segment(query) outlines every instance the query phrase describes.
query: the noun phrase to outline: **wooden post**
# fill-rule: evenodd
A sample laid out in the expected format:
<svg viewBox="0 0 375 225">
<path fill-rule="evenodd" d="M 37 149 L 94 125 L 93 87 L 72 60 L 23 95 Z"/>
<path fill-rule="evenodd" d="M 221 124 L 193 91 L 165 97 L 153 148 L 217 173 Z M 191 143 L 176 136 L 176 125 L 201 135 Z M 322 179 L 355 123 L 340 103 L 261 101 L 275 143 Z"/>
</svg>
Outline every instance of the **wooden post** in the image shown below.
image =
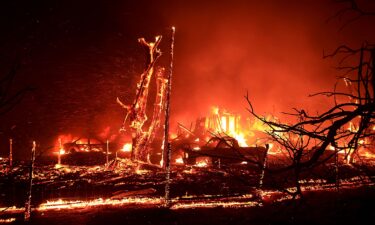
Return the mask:
<svg viewBox="0 0 375 225">
<path fill-rule="evenodd" d="M 61 163 L 61 156 L 62 142 L 61 137 L 59 140 L 59 145 L 58 156 L 58 160 L 57 164 L 60 165 Z"/>
<path fill-rule="evenodd" d="M 89 136 L 88 141 L 88 145 L 90 153 L 92 149 L 91 146 L 91 141 Z M 90 136 L 91 136 L 91 135 L 90 134 Z"/>
<path fill-rule="evenodd" d="M 339 177 L 339 161 L 338 152 L 335 147 L 335 182 L 336 190 L 338 193 L 340 184 Z"/>
<path fill-rule="evenodd" d="M 164 135 L 163 157 L 163 168 L 166 169 L 167 165 L 166 163 L 168 155 L 169 132 L 169 127 L 170 107 L 170 100 L 171 86 L 171 82 L 173 66 L 173 59 L 174 39 L 175 29 L 176 28 L 172 27 L 171 32 L 171 37 L 170 56 L 170 64 L 169 71 L 167 79 L 166 101 L 165 112 L 165 116 Z"/>
<path fill-rule="evenodd" d="M 33 175 L 34 163 L 35 159 L 36 143 L 37 142 L 33 141 L 33 145 L 32 150 L 31 159 L 29 171 L 29 186 L 28 193 L 25 205 L 24 219 L 25 221 L 29 221 L 30 220 L 31 210 L 31 203 L 32 193 Z"/>
<path fill-rule="evenodd" d="M 168 151 L 168 156 L 165 161 L 166 169 L 166 177 L 165 194 L 165 204 L 168 208 L 169 207 L 171 203 L 170 198 L 170 185 L 171 181 L 170 177 L 171 171 L 170 171 L 171 151 L 171 145 L 168 141 L 167 145 Z"/>
<path fill-rule="evenodd" d="M 169 128 L 170 110 L 170 106 L 171 84 L 173 71 L 174 41 L 175 31 L 175 27 L 171 27 L 171 36 L 170 57 L 170 65 L 167 80 L 166 100 L 165 115 L 164 149 L 163 156 L 163 167 L 166 171 L 166 179 L 165 194 L 165 198 L 166 206 L 170 206 L 170 198 L 169 194 L 170 184 L 170 172 L 171 150 L 171 145 L 169 141 Z"/>
<path fill-rule="evenodd" d="M 108 156 L 109 152 L 109 142 L 107 138 L 106 145 L 106 165 L 108 165 L 109 161 L 109 154 Z"/>
<path fill-rule="evenodd" d="M 265 173 L 265 170 L 267 166 L 268 153 L 269 149 L 269 144 L 266 144 L 266 151 L 264 155 L 264 160 L 263 162 L 261 174 L 259 182 L 259 188 L 260 190 L 263 186 Z"/>
<path fill-rule="evenodd" d="M 9 170 L 13 169 L 12 168 L 13 162 L 13 141 L 11 137 L 9 140 Z"/>
</svg>

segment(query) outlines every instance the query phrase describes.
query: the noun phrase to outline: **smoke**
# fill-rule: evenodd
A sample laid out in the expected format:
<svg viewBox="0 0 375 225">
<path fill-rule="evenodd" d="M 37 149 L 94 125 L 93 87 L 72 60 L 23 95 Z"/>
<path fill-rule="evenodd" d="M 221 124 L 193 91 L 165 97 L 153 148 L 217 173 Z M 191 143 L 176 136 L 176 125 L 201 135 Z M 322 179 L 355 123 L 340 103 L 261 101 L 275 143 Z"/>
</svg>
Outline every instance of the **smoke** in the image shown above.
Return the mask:
<svg viewBox="0 0 375 225">
<path fill-rule="evenodd" d="M 176 49 L 176 62 L 173 93 L 174 114 L 182 118 L 189 115 L 204 115 L 212 105 L 219 105 L 231 110 L 246 114 L 247 103 L 244 98 L 247 92 L 257 111 L 268 114 L 277 114 L 281 111 L 290 111 L 290 107 L 304 107 L 313 108 L 311 104 L 312 100 L 307 98 L 308 94 L 318 91 L 332 89 L 335 73 L 322 58 L 322 52 L 326 42 L 320 42 L 320 37 L 325 36 L 324 21 L 325 17 L 324 13 L 316 15 L 315 9 L 321 5 L 310 3 L 305 6 L 296 2 L 293 8 L 280 3 L 268 1 L 264 3 L 247 3 L 239 1 L 231 3 L 221 3 L 206 5 L 193 4 L 192 8 L 178 7 L 173 18 L 177 28 Z M 319 102 L 313 105 L 318 108 Z"/>
<path fill-rule="evenodd" d="M 365 36 L 353 35 L 353 30 L 349 29 L 338 32 L 339 26 L 335 21 L 327 24 L 326 20 L 342 6 L 324 1 L 241 1 L 198 3 L 194 1 L 187 5 L 179 2 L 164 11 L 165 19 L 177 27 L 175 72 L 172 98 L 173 110 L 176 120 L 183 120 L 187 117 L 192 119 L 199 115 L 206 115 L 210 107 L 214 105 L 222 106 L 232 111 L 247 115 L 246 110 L 247 104 L 244 98 L 247 92 L 256 110 L 263 114 L 274 114 L 280 116 L 280 112 L 290 111 L 293 107 L 304 108 L 311 112 L 324 111 L 333 101 L 325 98 L 308 98 L 309 94 L 324 91 L 331 91 L 339 73 L 333 67 L 337 65 L 337 61 L 323 60 L 323 50 L 331 51 L 342 43 L 358 45 Z M 355 29 L 358 33 L 365 33 L 366 28 L 357 25 Z M 371 35 L 366 37 L 374 37 L 374 32 L 370 30 Z"/>
</svg>

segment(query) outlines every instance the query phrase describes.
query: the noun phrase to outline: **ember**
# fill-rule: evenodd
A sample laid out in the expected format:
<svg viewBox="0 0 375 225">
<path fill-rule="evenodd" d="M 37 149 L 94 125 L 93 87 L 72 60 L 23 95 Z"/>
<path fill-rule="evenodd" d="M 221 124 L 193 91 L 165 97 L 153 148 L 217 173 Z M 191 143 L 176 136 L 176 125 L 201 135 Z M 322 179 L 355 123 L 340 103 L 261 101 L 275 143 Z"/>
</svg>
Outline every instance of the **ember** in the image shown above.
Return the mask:
<svg viewBox="0 0 375 225">
<path fill-rule="evenodd" d="M 8 218 L 6 219 L 0 219 L 0 223 L 11 223 L 17 220 L 15 219 L 17 218 Z"/>
<path fill-rule="evenodd" d="M 117 199 L 103 199 L 99 198 L 94 200 L 88 201 L 64 201 L 60 199 L 61 200 L 53 201 L 47 201 L 47 202 L 40 205 L 36 210 L 41 211 L 52 210 L 73 209 L 93 207 L 104 206 L 108 206 L 108 205 L 112 206 L 117 205 L 134 204 L 155 205 L 159 205 L 161 204 L 163 200 L 162 199 L 154 198 L 128 198 L 116 200 Z"/>
</svg>

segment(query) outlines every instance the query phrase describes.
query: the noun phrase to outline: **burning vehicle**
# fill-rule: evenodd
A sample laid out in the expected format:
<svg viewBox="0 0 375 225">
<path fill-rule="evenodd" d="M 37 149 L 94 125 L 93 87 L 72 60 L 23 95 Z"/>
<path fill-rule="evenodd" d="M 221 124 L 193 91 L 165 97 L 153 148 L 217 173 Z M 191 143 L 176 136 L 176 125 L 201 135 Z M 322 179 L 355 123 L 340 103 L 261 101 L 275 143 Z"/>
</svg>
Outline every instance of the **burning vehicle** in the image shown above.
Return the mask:
<svg viewBox="0 0 375 225">
<path fill-rule="evenodd" d="M 72 141 L 73 142 L 68 142 L 63 144 L 63 148 L 65 152 L 66 153 L 87 152 L 91 151 L 100 152 L 104 152 L 106 149 L 106 143 L 102 141 L 95 138 L 85 138 L 81 137 L 77 139 Z"/>
<path fill-rule="evenodd" d="M 211 165 L 219 168 L 223 165 L 234 164 L 252 164 L 262 166 L 267 154 L 268 149 L 268 145 L 265 147 L 240 147 L 237 140 L 231 137 L 228 136 L 224 137 L 214 137 L 209 140 L 204 146 L 200 147 L 192 147 L 188 145 L 182 149 L 182 161 L 188 165 L 196 165 L 203 166 L 211 164 Z M 179 159 L 176 159 L 177 164 Z"/>
<path fill-rule="evenodd" d="M 113 148 L 114 149 L 120 148 L 118 144 L 114 142 L 108 143 L 110 142 L 104 142 L 97 138 L 88 137 L 88 138 L 84 137 L 80 137 L 64 143 L 60 143 L 60 147 L 57 153 L 58 155 L 58 164 L 62 163 L 72 165 L 97 165 L 106 163 L 108 155 L 112 155 Z M 58 141 L 61 142 L 61 140 Z"/>
</svg>

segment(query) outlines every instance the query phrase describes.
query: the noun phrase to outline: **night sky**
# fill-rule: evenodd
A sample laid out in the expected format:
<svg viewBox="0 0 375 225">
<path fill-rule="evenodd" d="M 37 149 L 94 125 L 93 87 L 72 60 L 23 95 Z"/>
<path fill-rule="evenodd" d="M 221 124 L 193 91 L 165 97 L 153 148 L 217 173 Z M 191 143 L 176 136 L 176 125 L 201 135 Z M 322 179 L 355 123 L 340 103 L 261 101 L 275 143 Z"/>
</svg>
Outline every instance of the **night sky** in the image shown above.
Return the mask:
<svg viewBox="0 0 375 225">
<path fill-rule="evenodd" d="M 278 115 L 282 111 L 289 111 L 293 107 L 305 107 L 311 111 L 321 110 L 332 102 L 325 99 L 310 99 L 307 94 L 332 89 L 338 73 L 333 67 L 337 65 L 337 60 L 323 59 L 323 51 L 328 52 L 343 43 L 357 48 L 365 40 L 374 40 L 373 18 L 363 18 L 340 30 L 342 25 L 352 14 L 326 21 L 329 17 L 348 4 L 324 0 L 281 1 L 277 0 L 252 1 L 248 0 L 238 1 L 102 1 L 94 0 L 64 1 L 2 0 L 0 4 L 0 72 L 5 75 L 15 64 L 19 64 L 13 92 L 26 86 L 33 88 L 13 110 L 0 118 L 0 155 L 6 155 L 6 142 L 10 135 L 16 138 L 19 146 L 27 146 L 33 138 L 42 146 L 53 145 L 58 135 L 63 134 L 107 136 L 117 134 L 125 112 L 114 102 L 117 96 L 125 102 L 132 102 L 136 85 L 145 63 L 145 56 L 142 48 L 137 42 L 137 38 L 142 37 L 152 40 L 155 35 L 163 35 L 161 64 L 168 62 L 169 30 L 172 25 L 176 27 L 174 74 L 172 92 L 172 120 L 187 124 L 208 113 L 211 106 L 217 105 L 246 116 L 247 105 L 243 97 L 248 90 L 257 112 Z M 367 9 L 374 4 L 364 4 Z"/>
</svg>

